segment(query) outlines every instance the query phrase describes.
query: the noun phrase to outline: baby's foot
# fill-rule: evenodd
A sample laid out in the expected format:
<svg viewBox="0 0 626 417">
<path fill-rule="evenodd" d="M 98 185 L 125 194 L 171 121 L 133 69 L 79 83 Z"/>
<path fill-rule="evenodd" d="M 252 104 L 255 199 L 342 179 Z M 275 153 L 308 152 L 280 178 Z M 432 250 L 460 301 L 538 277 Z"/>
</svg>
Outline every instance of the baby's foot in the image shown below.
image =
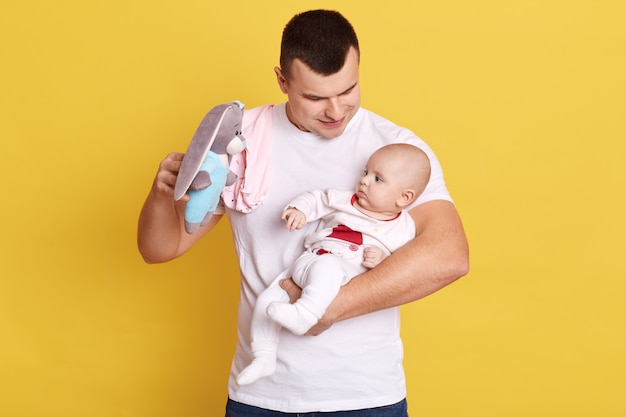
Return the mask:
<svg viewBox="0 0 626 417">
<path fill-rule="evenodd" d="M 250 384 L 260 378 L 271 375 L 275 372 L 276 364 L 276 353 L 264 352 L 255 353 L 255 357 L 250 365 L 245 368 L 237 377 L 237 383 L 240 385 L 245 385 Z"/>
<path fill-rule="evenodd" d="M 267 309 L 267 313 L 271 318 L 282 326 L 288 329 L 293 333 L 297 335 L 303 335 L 320 320 L 312 313 L 298 303 L 293 304 L 278 302 L 272 302 Z"/>
</svg>

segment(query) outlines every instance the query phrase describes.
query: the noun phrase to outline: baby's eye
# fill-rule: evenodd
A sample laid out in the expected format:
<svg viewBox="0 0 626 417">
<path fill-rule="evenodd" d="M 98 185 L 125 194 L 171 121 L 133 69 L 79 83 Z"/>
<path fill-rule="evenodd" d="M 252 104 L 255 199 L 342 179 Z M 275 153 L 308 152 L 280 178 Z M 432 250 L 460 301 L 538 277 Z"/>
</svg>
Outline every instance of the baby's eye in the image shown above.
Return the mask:
<svg viewBox="0 0 626 417">
<path fill-rule="evenodd" d="M 367 170 L 363 170 L 362 176 L 367 176 L 368 173 Z"/>
<path fill-rule="evenodd" d="M 383 182 L 383 179 L 381 177 L 377 176 L 375 178 L 376 183 L 377 182 Z"/>
</svg>

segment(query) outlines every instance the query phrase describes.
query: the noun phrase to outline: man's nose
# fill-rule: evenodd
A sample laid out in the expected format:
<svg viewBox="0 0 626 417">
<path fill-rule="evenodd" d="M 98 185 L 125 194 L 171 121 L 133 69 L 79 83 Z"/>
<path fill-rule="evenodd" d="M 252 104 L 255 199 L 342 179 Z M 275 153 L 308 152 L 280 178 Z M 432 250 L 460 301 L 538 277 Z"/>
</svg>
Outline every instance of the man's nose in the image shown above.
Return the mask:
<svg viewBox="0 0 626 417">
<path fill-rule="evenodd" d="M 327 102 L 326 117 L 335 120 L 339 119 L 341 114 L 341 108 L 339 100 L 337 97 L 333 97 L 335 98 L 329 98 Z"/>
</svg>

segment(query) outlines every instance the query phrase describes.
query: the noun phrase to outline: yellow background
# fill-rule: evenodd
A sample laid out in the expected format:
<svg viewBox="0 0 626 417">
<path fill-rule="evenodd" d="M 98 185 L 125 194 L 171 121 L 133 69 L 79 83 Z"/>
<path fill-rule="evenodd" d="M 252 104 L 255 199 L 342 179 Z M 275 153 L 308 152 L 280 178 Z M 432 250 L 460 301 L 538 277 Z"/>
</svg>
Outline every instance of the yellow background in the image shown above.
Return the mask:
<svg viewBox="0 0 626 417">
<path fill-rule="evenodd" d="M 238 98 L 249 107 L 284 100 L 273 79 L 282 27 L 294 13 L 316 7 L 337 8 L 352 21 L 361 39 L 363 105 L 415 131 L 432 145 L 441 160 L 471 243 L 472 273 L 438 294 L 402 308 L 410 409 L 412 416 L 626 416 L 625 191 L 625 8 L 620 0 L 269 1 L 117 0 L 3 0 L 0 7 L 0 177 L 2 181 L 0 272 L 0 415 L 8 417 L 115 416 L 162 417 L 223 415 L 227 374 L 234 345 L 238 277 L 226 222 L 208 239 L 182 258 L 165 265 L 144 265 L 135 247 L 136 219 L 158 164 L 168 151 L 184 151 L 203 114 L 216 104 Z"/>
</svg>

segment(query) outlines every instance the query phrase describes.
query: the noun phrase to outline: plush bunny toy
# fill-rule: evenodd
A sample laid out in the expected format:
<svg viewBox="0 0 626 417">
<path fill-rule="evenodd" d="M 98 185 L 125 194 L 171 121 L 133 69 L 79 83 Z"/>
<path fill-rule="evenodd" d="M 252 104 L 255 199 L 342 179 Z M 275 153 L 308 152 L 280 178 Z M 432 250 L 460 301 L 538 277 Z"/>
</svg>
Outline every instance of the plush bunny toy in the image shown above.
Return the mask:
<svg viewBox="0 0 626 417">
<path fill-rule="evenodd" d="M 190 143 L 180 168 L 174 190 L 174 198 L 179 201 L 187 192 L 191 199 L 186 203 L 185 216 L 185 228 L 188 234 L 194 233 L 202 226 L 208 223 L 216 207 L 224 187 L 233 183 L 237 177 L 229 169 L 231 157 L 245 149 L 245 139 L 241 135 L 243 111 L 243 104 L 237 101 L 216 106 L 204 117 Z"/>
</svg>

